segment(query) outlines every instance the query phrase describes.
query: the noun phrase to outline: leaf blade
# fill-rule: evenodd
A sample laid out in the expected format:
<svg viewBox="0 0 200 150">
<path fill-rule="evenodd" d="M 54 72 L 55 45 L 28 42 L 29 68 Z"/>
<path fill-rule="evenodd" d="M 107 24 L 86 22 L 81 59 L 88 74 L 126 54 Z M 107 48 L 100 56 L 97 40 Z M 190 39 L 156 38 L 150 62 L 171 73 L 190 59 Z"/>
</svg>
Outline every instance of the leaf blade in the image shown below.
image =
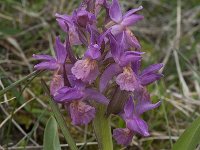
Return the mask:
<svg viewBox="0 0 200 150">
<path fill-rule="evenodd" d="M 200 142 L 200 117 L 198 118 L 194 121 L 192 123 L 184 132 L 177 141 L 174 145 L 172 150 L 194 150 L 196 147 Z"/>
<path fill-rule="evenodd" d="M 54 117 L 52 115 L 47 122 L 44 133 L 44 138 L 43 142 L 44 140 L 43 147 L 44 145 L 44 150 L 61 150 L 60 143 L 57 130 L 57 123 Z"/>
</svg>

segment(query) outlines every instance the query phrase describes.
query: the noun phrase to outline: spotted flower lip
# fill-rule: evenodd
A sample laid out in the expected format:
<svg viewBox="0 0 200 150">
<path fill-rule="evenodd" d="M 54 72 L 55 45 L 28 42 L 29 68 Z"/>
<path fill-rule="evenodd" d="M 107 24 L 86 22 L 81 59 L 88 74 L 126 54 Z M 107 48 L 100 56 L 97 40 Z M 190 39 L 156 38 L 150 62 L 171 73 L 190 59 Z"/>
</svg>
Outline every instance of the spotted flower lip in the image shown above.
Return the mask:
<svg viewBox="0 0 200 150">
<path fill-rule="evenodd" d="M 83 59 L 77 61 L 74 65 L 71 70 L 73 75 L 78 79 L 80 79 L 84 82 L 88 82 L 90 84 L 95 80 L 100 73 L 99 71 L 98 64 L 98 60 L 100 59 L 101 55 L 101 45 L 104 40 L 105 37 L 110 30 L 107 31 L 100 35 L 101 36 L 96 37 L 95 32 L 92 28 L 88 28 L 90 29 L 90 42 L 88 48 L 85 53 Z"/>
<path fill-rule="evenodd" d="M 118 129 L 114 129 L 113 134 L 114 139 L 118 142 L 116 143 L 123 145 L 128 146 L 131 142 L 134 135 L 134 134 L 130 129 L 126 128 L 116 128 Z"/>
<path fill-rule="evenodd" d="M 88 124 L 93 118 L 94 120 L 95 114 L 95 108 L 81 101 L 76 101 L 69 104 L 71 105 L 69 107 L 70 111 L 70 115 L 72 120 L 72 124 L 75 125 L 83 125 Z"/>
</svg>

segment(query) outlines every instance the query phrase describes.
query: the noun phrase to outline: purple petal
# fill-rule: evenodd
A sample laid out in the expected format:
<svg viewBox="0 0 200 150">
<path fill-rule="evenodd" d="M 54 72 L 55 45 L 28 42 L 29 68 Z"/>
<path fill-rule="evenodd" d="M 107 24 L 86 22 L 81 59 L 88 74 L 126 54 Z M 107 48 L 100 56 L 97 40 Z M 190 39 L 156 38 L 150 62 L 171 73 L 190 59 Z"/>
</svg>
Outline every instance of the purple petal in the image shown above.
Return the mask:
<svg viewBox="0 0 200 150">
<path fill-rule="evenodd" d="M 154 73 L 155 74 L 151 74 L 143 75 L 141 78 L 140 76 L 141 84 L 144 86 L 148 85 L 156 81 L 157 80 L 158 80 L 162 77 L 164 76 L 162 74 L 158 74 Z"/>
<path fill-rule="evenodd" d="M 63 31 L 68 32 L 70 27 L 71 27 L 73 23 L 70 21 L 72 20 L 71 16 L 65 15 L 61 15 L 56 13 L 55 17 L 56 15 L 56 19 L 60 27 L 61 27 Z"/>
<path fill-rule="evenodd" d="M 96 19 L 95 15 L 85 10 L 80 10 L 77 12 L 76 19 L 78 24 L 83 27 L 86 27 L 87 24 L 93 24 L 93 23 Z"/>
<path fill-rule="evenodd" d="M 61 42 L 59 37 L 56 37 L 55 51 L 57 58 L 58 63 L 64 64 L 66 60 L 67 56 L 67 51 L 65 47 Z"/>
<path fill-rule="evenodd" d="M 69 40 L 72 45 L 78 45 L 82 44 L 82 43 L 79 38 L 79 36 L 73 22 L 72 21 L 72 17 L 67 15 L 63 15 L 57 14 L 55 15 L 57 19 L 56 19 L 58 23 L 64 32 L 65 30 L 66 34 L 67 32 L 69 36 Z"/>
<path fill-rule="evenodd" d="M 34 66 L 35 69 L 38 70 L 56 70 L 60 67 L 59 66 L 55 61 L 48 61 L 46 62 L 42 62 Z"/>
<path fill-rule="evenodd" d="M 134 73 L 137 75 L 139 74 L 139 70 L 141 66 L 141 60 L 139 61 L 135 61 L 131 63 L 131 67 Z"/>
<path fill-rule="evenodd" d="M 88 49 L 85 53 L 85 57 L 88 57 L 92 59 L 97 59 L 101 56 L 100 49 L 99 45 L 95 44 L 94 45 L 90 45 Z"/>
<path fill-rule="evenodd" d="M 145 121 L 136 116 L 132 117 L 134 118 L 130 118 L 126 120 L 126 124 L 127 128 L 128 128 L 134 132 L 135 132 L 144 136 L 149 136 L 148 127 L 148 126 Z"/>
<path fill-rule="evenodd" d="M 103 73 L 100 78 L 99 88 L 100 92 L 103 92 L 109 82 L 115 75 L 119 74 L 122 70 L 119 66 L 120 65 L 115 64 L 111 64 L 111 65 L 107 67 Z"/>
<path fill-rule="evenodd" d="M 134 105 L 132 97 L 130 95 L 130 97 L 127 101 L 124 107 L 125 118 L 126 117 L 131 117 L 133 114 L 134 109 Z"/>
<path fill-rule="evenodd" d="M 61 102 L 59 103 L 65 102 L 69 102 L 75 100 L 77 100 L 83 98 L 84 95 L 83 92 L 82 92 L 79 90 L 75 88 L 64 87 L 57 91 L 58 93 L 58 94 L 54 96 L 54 100 L 57 102 Z"/>
<path fill-rule="evenodd" d="M 64 86 L 64 80 L 62 76 L 63 75 L 54 75 L 50 84 L 50 91 L 51 95 L 55 95 L 58 90 Z"/>
<path fill-rule="evenodd" d="M 141 6 L 137 7 L 139 8 L 132 9 L 127 12 L 124 16 L 124 18 L 128 17 L 138 11 L 144 8 Z"/>
<path fill-rule="evenodd" d="M 95 108 L 80 101 L 76 101 L 78 102 L 72 102 L 70 105 L 70 115 L 72 120 L 72 124 L 75 125 L 85 125 L 89 123 L 95 116 Z"/>
<path fill-rule="evenodd" d="M 115 35 L 119 34 L 124 31 L 125 28 L 123 28 L 125 27 L 120 24 L 117 24 L 111 27 L 111 32 L 114 36 Z"/>
<path fill-rule="evenodd" d="M 69 39 L 69 36 L 67 36 L 65 41 L 65 45 L 67 46 L 65 46 L 69 56 L 69 58 L 72 64 L 73 64 L 77 61 L 73 51 L 72 51 Z M 71 69 L 70 68 L 70 70 L 71 70 Z"/>
<path fill-rule="evenodd" d="M 131 31 L 127 29 L 125 32 L 126 33 L 127 43 L 131 46 L 135 47 L 137 49 L 135 50 L 140 50 L 141 48 L 141 46 L 139 42 L 135 36 Z"/>
<path fill-rule="evenodd" d="M 130 16 L 123 19 L 122 24 L 121 22 L 122 25 L 127 27 L 133 25 L 137 22 L 143 19 L 144 17 L 141 15 L 134 14 Z"/>
<path fill-rule="evenodd" d="M 110 44 L 110 50 L 112 55 L 115 60 L 115 61 L 119 61 L 116 59 L 119 59 L 121 51 L 121 49 L 118 44 L 116 39 L 115 38 L 112 34 L 109 34 Z"/>
<path fill-rule="evenodd" d="M 118 144 L 124 145 L 127 146 L 131 143 L 133 136 L 134 135 L 132 131 L 131 131 L 127 128 L 116 128 L 118 129 L 114 129 L 113 134 L 114 139 L 116 140 Z"/>
<path fill-rule="evenodd" d="M 101 34 L 98 40 L 98 45 L 101 46 L 101 45 L 104 40 L 104 39 L 107 35 L 107 34 L 111 32 L 111 28 L 107 30 L 102 34 Z"/>
<path fill-rule="evenodd" d="M 97 91 L 96 90 L 87 88 L 86 90 L 85 88 L 85 93 L 87 97 L 88 98 L 94 100 L 95 100 L 100 103 L 107 105 L 108 105 L 109 101 L 104 95 Z"/>
<path fill-rule="evenodd" d="M 122 66 L 126 66 L 132 62 L 141 60 L 142 57 L 138 55 L 138 54 L 133 51 L 127 51 L 121 56 L 120 61 L 120 65 Z"/>
<path fill-rule="evenodd" d="M 47 55 L 39 55 L 33 54 L 33 57 L 38 60 L 43 60 L 52 61 L 56 61 L 55 58 L 51 57 L 53 56 Z"/>
<path fill-rule="evenodd" d="M 156 72 L 160 70 L 163 66 L 163 64 L 161 63 L 157 64 L 155 64 L 151 65 L 147 68 L 143 70 L 140 76 L 146 75 L 147 74 Z"/>
<path fill-rule="evenodd" d="M 110 18 L 114 21 L 118 23 L 122 21 L 122 14 L 120 6 L 118 0 L 113 0 L 112 2 L 112 6 L 111 4 L 109 11 Z"/>
<path fill-rule="evenodd" d="M 146 102 L 143 102 L 139 104 L 136 105 L 135 108 L 136 113 L 139 115 L 145 112 L 156 108 L 160 106 L 161 102 L 162 101 L 156 102 L 158 103 L 153 104 L 149 101 L 144 101 Z"/>
</svg>

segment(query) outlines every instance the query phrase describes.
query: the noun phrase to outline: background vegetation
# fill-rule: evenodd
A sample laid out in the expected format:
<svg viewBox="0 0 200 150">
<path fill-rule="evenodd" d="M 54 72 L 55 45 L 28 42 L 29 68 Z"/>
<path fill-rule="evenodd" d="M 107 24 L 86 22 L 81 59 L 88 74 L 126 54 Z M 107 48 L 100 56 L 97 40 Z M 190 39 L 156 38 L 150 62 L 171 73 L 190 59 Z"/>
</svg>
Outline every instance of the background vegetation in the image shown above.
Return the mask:
<svg viewBox="0 0 200 150">
<path fill-rule="evenodd" d="M 165 76 L 162 80 L 149 87 L 153 97 L 153 101 L 162 100 L 162 105 L 157 109 L 145 114 L 144 117 L 147 121 L 151 132 L 151 136 L 146 138 L 136 136 L 131 146 L 126 149 L 132 150 L 150 150 L 171 149 L 173 144 L 188 125 L 200 114 L 200 0 L 169 0 L 121 0 L 124 11 L 143 4 L 144 10 L 141 12 L 146 18 L 132 28 L 135 34 L 140 40 L 144 51 L 146 52 L 143 65 L 143 67 L 153 63 L 162 62 L 166 65 L 162 71 Z M 57 12 L 70 14 L 74 8 L 76 8 L 80 2 L 79 0 L 59 0 L 55 1 L 51 0 L 0 0 L 0 91 L 12 83 L 33 72 L 34 59 L 32 58 L 32 54 L 39 53 L 53 54 L 53 44 L 56 35 L 64 36 L 55 19 L 54 14 Z M 42 149 L 44 128 L 51 113 L 47 98 L 41 86 L 40 79 L 43 78 L 48 82 L 50 79 L 49 73 L 44 72 L 39 74 L 35 74 L 25 81 L 0 97 L 0 149 Z M 70 127 L 70 132 L 80 146 L 80 149 L 97 149 L 97 145 L 91 125 L 79 127 L 70 125 L 70 119 L 66 114 L 66 110 L 60 107 L 67 120 Z M 113 118 L 112 126 L 125 126 L 120 118 Z M 59 129 L 59 136 L 63 149 L 68 149 L 62 134 Z M 125 149 L 115 144 L 115 149 Z"/>
</svg>

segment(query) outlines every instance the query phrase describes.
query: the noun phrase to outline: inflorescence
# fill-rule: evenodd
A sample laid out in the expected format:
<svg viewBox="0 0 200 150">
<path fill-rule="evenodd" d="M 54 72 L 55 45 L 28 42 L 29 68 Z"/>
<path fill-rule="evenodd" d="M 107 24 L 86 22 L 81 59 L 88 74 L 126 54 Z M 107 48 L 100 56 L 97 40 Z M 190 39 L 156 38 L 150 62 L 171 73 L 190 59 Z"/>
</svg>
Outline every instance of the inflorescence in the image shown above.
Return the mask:
<svg viewBox="0 0 200 150">
<path fill-rule="evenodd" d="M 95 117 L 96 110 L 93 104 L 95 100 L 98 105 L 100 103 L 107 106 L 107 112 L 105 112 L 107 116 L 111 114 L 118 115 L 126 122 L 126 128 L 118 128 L 113 130 L 113 136 L 118 144 L 128 145 L 132 140 L 134 134 L 139 134 L 143 136 L 149 136 L 149 133 L 147 124 L 141 117 L 142 114 L 147 111 L 155 108 L 160 105 L 160 101 L 154 104 L 151 103 L 150 95 L 147 90 L 146 86 L 161 78 L 163 75 L 157 72 L 163 67 L 163 64 L 154 64 L 143 70 L 141 70 L 141 63 L 143 52 L 142 53 L 140 43 L 129 28 L 137 22 L 144 18 L 137 12 L 144 8 L 141 6 L 135 9 L 130 10 L 123 15 L 118 0 L 112 0 L 112 2 L 105 0 L 84 0 L 79 7 L 73 11 L 72 15 L 66 15 L 56 14 L 56 20 L 63 31 L 67 33 L 66 39 L 63 44 L 58 36 L 56 39 L 54 50 L 56 56 L 54 57 L 47 55 L 33 55 L 34 59 L 42 61 L 33 67 L 37 70 L 49 70 L 53 71 L 53 76 L 50 85 L 50 92 L 56 102 L 64 105 L 69 112 L 73 125 L 84 125 L 90 123 Z M 86 49 L 83 56 L 76 56 L 72 49 L 77 45 L 80 45 Z M 105 14 L 103 18 L 99 14 Z M 103 19 L 104 23 L 100 23 Z"/>
</svg>

